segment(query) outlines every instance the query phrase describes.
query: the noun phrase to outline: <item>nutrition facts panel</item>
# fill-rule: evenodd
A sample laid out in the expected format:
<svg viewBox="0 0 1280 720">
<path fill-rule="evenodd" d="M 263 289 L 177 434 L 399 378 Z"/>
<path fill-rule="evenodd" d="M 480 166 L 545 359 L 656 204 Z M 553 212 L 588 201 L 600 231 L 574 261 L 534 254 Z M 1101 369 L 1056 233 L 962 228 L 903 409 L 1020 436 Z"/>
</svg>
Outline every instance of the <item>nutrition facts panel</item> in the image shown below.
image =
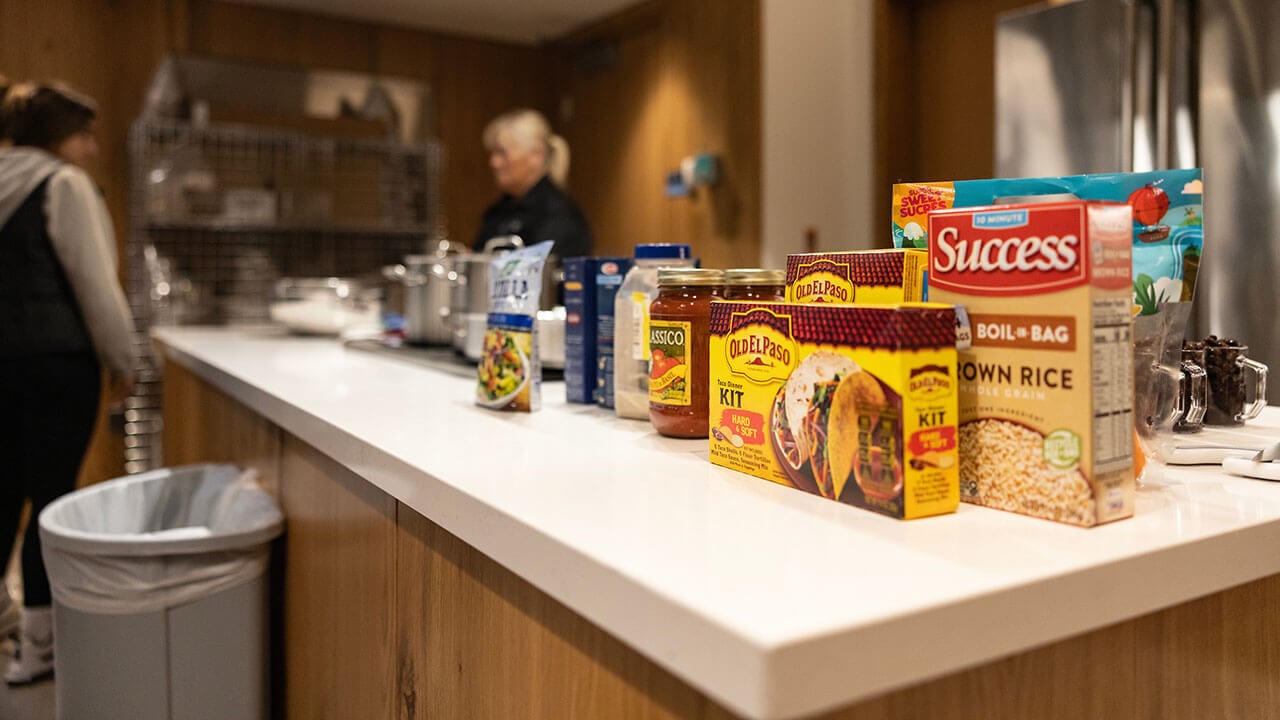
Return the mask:
<svg viewBox="0 0 1280 720">
<path fill-rule="evenodd" d="M 1094 419 L 1093 423 L 1095 470 L 1105 472 L 1109 463 L 1129 464 L 1133 450 L 1133 383 L 1131 337 L 1131 302 L 1126 298 L 1117 299 L 1094 300 L 1092 310 L 1092 366 Z"/>
</svg>

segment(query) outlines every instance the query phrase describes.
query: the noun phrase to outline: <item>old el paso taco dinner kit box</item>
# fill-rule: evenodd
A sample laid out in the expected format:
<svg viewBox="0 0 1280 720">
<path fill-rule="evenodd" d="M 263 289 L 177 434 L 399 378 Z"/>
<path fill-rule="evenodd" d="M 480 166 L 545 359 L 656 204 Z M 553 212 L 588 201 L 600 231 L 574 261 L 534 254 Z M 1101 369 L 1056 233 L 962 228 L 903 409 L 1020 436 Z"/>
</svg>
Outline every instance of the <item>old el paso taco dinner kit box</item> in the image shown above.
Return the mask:
<svg viewBox="0 0 1280 720">
<path fill-rule="evenodd" d="M 1133 515 L 1134 501 L 1130 274 L 1132 210 L 1125 204 L 1070 201 L 949 210 L 929 214 L 930 299 L 966 306 L 972 331 L 972 347 L 959 353 L 959 431 L 961 500 L 1087 527 Z"/>
<path fill-rule="evenodd" d="M 954 512 L 958 504 L 957 397 L 954 307 L 935 304 L 848 305 L 715 301 L 711 308 L 710 365 L 710 459 L 716 464 L 900 519 Z"/>
<path fill-rule="evenodd" d="M 927 252 L 922 249 L 894 249 L 788 255 L 786 271 L 786 300 L 795 303 L 892 303 L 928 300 L 926 284 Z"/>
</svg>

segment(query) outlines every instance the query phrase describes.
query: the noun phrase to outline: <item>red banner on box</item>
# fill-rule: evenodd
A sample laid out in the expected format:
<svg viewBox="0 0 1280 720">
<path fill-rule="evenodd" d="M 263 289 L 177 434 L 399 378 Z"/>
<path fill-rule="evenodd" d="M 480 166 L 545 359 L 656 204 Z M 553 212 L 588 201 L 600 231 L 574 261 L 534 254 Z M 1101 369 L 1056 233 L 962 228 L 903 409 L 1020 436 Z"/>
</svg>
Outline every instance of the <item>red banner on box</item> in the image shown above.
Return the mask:
<svg viewBox="0 0 1280 720">
<path fill-rule="evenodd" d="M 944 452 L 956 447 L 957 442 L 956 427 L 942 427 L 920 430 L 913 433 L 908 442 L 909 452 L 915 455 L 919 455 L 929 452 Z"/>
<path fill-rule="evenodd" d="M 764 445 L 766 441 L 765 424 L 765 417 L 761 413 L 731 408 L 723 410 L 718 431 L 729 439 L 735 436 L 742 438 L 742 444 L 753 445 Z"/>
</svg>

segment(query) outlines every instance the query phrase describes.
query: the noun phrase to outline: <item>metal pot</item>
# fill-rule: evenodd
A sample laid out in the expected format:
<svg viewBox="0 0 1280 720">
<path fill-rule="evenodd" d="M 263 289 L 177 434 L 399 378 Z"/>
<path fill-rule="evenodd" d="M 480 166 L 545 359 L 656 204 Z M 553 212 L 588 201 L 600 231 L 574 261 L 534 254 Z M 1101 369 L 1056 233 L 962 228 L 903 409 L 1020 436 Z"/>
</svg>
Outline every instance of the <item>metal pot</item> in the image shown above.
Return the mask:
<svg viewBox="0 0 1280 720">
<path fill-rule="evenodd" d="M 450 306 L 454 314 L 478 313 L 483 314 L 488 312 L 489 294 L 488 274 L 490 263 L 497 255 L 486 253 L 475 253 L 459 256 L 455 260 L 455 269 L 457 281 L 452 288 Z"/>
<path fill-rule="evenodd" d="M 539 310 L 536 319 L 540 334 L 539 355 L 544 368 L 563 369 L 565 360 L 565 334 L 567 311 L 564 306 L 557 306 L 549 310 Z"/>
<path fill-rule="evenodd" d="M 429 344 L 444 345 L 452 342 L 453 334 L 451 323 L 451 295 L 460 278 L 454 268 L 456 258 L 451 256 L 421 255 L 405 256 L 403 264 L 384 267 L 383 272 L 387 278 L 402 284 L 404 295 L 403 307 L 405 340 L 413 344 Z"/>
<path fill-rule="evenodd" d="M 457 282 L 453 285 L 450 311 L 454 348 L 471 360 L 479 360 L 488 311 L 489 295 L 488 271 L 492 261 L 506 252 L 523 247 L 523 241 L 517 236 L 503 236 L 491 239 L 486 243 L 484 252 L 461 255 L 454 257 Z M 557 257 L 549 256 L 543 275 L 543 287 L 539 314 L 543 337 L 550 335 L 551 345 L 543 344 L 540 349 L 544 362 L 550 367 L 563 367 L 563 307 L 557 308 L 559 290 L 564 276 Z M 559 327 L 554 327 L 559 317 Z"/>
<path fill-rule="evenodd" d="M 458 280 L 451 288 L 450 311 L 451 340 L 454 348 L 470 358 L 472 354 L 468 352 L 468 337 L 472 340 L 478 358 L 479 339 L 474 330 L 478 325 L 479 334 L 483 334 L 484 322 L 488 308 L 488 266 L 494 256 L 486 253 L 477 253 L 457 257 L 456 272 Z"/>
<path fill-rule="evenodd" d="M 457 279 L 451 290 L 450 307 L 452 342 L 455 349 L 470 359 L 479 359 L 479 350 L 488 311 L 489 295 L 488 271 L 491 261 L 504 252 L 524 246 L 519 236 L 503 236 L 493 238 L 486 242 L 484 252 L 459 255 L 453 258 L 455 271 Z"/>
</svg>

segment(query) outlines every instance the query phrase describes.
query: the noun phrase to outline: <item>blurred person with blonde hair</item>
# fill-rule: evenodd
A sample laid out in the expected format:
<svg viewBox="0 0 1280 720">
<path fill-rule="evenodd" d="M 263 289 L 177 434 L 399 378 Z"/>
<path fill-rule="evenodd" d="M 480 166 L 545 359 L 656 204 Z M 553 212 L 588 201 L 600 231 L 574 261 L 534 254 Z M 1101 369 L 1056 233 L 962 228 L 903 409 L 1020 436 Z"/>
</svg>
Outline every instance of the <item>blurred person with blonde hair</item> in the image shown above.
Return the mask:
<svg viewBox="0 0 1280 720">
<path fill-rule="evenodd" d="M 32 682 L 53 670 L 51 591 L 41 554 L 37 517 L 47 504 L 73 489 L 89 443 L 99 408 L 103 367 L 107 372 L 113 398 L 121 399 L 132 390 L 135 353 L 132 342 L 133 321 L 117 277 L 117 249 L 110 219 L 98 189 L 84 169 L 99 153 L 95 130 L 97 107 L 92 99 L 62 85 L 14 85 L 0 110 L 11 147 L 0 148 L 0 329 L 0 394 L 7 408 L 0 418 L 0 455 L 5 461 L 0 476 L 0 557 L 10 557 L 23 507 L 29 499 L 32 508 L 22 547 L 23 607 L 19 613 L 6 590 L 0 587 L 0 628 L 19 626 L 18 652 L 6 668 L 5 679 L 12 684 Z"/>
<path fill-rule="evenodd" d="M 489 155 L 489 164 L 502 196 L 485 211 L 473 244 L 474 249 L 482 250 L 486 241 L 498 236 L 519 235 L 526 246 L 547 240 L 556 241 L 552 253 L 560 258 L 592 254 L 593 243 L 590 229 L 578 205 L 564 190 L 569 168 L 569 148 L 564 139 L 553 133 L 545 117 L 535 110 L 519 109 L 500 115 L 489 123 L 483 134 L 483 143 Z"/>
</svg>

